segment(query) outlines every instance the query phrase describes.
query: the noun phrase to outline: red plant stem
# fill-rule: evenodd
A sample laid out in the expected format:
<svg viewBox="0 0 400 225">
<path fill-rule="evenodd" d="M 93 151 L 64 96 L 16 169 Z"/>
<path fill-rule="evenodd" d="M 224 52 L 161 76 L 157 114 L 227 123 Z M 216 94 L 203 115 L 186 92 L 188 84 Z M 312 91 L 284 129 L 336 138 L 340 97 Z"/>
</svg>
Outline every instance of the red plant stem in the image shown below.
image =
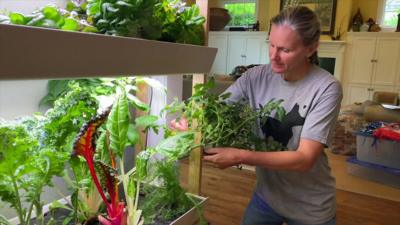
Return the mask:
<svg viewBox="0 0 400 225">
<path fill-rule="evenodd" d="M 108 210 L 111 210 L 110 205 L 108 202 L 106 197 L 102 189 L 96 173 L 94 167 L 94 160 L 93 162 L 94 152 L 93 147 L 91 141 L 92 126 L 91 125 L 88 129 L 88 135 L 86 135 L 84 157 L 86 159 L 89 169 L 91 175 L 97 189 L 103 201 L 106 205 Z"/>
<path fill-rule="evenodd" d="M 119 183 L 115 182 L 113 189 L 110 188 L 112 187 L 109 187 L 109 190 L 113 190 L 114 190 L 112 195 L 110 194 L 111 196 L 115 196 L 113 197 L 115 198 L 111 198 L 112 203 L 114 207 L 118 207 L 118 203 L 119 195 L 118 191 L 115 191 L 118 190 L 118 184 Z M 111 163 L 112 168 L 115 169 L 116 169 L 115 157 L 111 149 L 109 147 L 108 150 Z M 109 146 L 109 132 L 107 131 L 106 136 L 107 146 Z M 111 186 L 112 184 L 109 185 Z"/>
</svg>

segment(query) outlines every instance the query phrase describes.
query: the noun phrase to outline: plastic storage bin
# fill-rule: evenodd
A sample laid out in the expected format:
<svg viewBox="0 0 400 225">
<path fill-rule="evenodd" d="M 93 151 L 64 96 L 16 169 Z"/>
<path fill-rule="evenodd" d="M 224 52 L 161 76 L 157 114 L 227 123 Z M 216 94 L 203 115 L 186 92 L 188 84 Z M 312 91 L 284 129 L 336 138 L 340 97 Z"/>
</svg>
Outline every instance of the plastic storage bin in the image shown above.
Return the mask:
<svg viewBox="0 0 400 225">
<path fill-rule="evenodd" d="M 389 168 L 375 164 L 370 163 L 357 160 L 356 157 L 350 157 L 347 161 L 347 172 L 352 175 L 368 180 L 379 183 L 396 188 L 400 188 L 400 169 Z"/>
<path fill-rule="evenodd" d="M 357 159 L 361 161 L 368 162 L 388 167 L 393 168 L 400 169 L 400 143 L 395 141 L 377 139 L 371 136 L 368 136 L 364 134 L 357 133 L 356 136 L 357 136 L 356 140 L 357 144 Z"/>
</svg>

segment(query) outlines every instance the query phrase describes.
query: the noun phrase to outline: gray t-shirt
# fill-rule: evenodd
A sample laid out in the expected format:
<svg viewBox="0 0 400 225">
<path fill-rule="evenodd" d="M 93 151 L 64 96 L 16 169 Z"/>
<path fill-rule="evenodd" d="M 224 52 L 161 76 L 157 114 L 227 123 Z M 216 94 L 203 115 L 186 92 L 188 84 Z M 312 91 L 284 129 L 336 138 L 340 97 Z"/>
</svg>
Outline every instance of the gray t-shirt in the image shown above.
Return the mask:
<svg viewBox="0 0 400 225">
<path fill-rule="evenodd" d="M 260 124 L 259 135 L 263 138 L 272 138 L 284 145 L 287 149 L 295 151 L 298 147 L 300 138 L 315 140 L 327 146 L 330 145 L 342 98 L 342 91 L 341 84 L 328 72 L 316 66 L 312 67 L 306 77 L 294 82 L 285 81 L 280 74 L 274 73 L 269 65 L 262 65 L 250 69 L 230 87 L 225 91 L 231 93 L 230 101 L 237 101 L 244 98 L 248 100 L 253 109 L 263 106 L 272 99 L 284 99 L 281 105 L 286 109 L 286 115 L 282 121 L 276 120 L 272 114 L 265 124 Z M 266 201 L 276 212 L 285 217 L 307 224 L 321 224 L 333 218 L 336 210 L 335 189 L 335 179 L 331 176 L 327 156 L 323 152 L 309 172 L 298 172 L 279 170 L 271 170 L 260 167 L 256 167 L 257 181 L 255 192 Z"/>
</svg>

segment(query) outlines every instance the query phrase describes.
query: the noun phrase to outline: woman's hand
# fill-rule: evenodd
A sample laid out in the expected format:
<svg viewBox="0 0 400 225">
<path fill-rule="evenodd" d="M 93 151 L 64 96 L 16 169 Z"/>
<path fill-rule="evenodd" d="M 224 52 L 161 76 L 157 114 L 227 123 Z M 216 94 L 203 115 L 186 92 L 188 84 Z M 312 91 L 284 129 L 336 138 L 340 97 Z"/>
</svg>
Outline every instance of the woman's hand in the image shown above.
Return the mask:
<svg viewBox="0 0 400 225">
<path fill-rule="evenodd" d="M 242 157 L 244 150 L 229 147 L 226 147 L 222 148 L 210 148 L 205 150 L 205 155 L 203 159 L 212 163 L 217 167 L 221 169 L 223 169 L 240 164 L 242 161 Z"/>
<path fill-rule="evenodd" d="M 179 120 L 175 119 L 170 122 L 169 126 L 172 130 L 183 131 L 187 131 L 189 129 L 188 124 L 188 122 L 186 118 L 185 117 L 181 117 Z"/>
</svg>

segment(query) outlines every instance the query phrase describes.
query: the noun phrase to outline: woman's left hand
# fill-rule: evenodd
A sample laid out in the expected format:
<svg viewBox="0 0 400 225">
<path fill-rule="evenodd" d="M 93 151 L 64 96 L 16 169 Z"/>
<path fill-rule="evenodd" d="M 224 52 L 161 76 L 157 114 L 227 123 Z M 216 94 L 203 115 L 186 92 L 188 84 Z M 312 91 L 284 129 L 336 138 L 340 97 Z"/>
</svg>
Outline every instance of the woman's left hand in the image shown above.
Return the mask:
<svg viewBox="0 0 400 225">
<path fill-rule="evenodd" d="M 220 148 L 210 148 L 205 150 L 205 154 L 203 158 L 203 159 L 212 163 L 217 167 L 221 169 L 223 169 L 240 164 L 242 161 L 242 153 L 244 150 L 228 147 L 222 147 Z"/>
</svg>

